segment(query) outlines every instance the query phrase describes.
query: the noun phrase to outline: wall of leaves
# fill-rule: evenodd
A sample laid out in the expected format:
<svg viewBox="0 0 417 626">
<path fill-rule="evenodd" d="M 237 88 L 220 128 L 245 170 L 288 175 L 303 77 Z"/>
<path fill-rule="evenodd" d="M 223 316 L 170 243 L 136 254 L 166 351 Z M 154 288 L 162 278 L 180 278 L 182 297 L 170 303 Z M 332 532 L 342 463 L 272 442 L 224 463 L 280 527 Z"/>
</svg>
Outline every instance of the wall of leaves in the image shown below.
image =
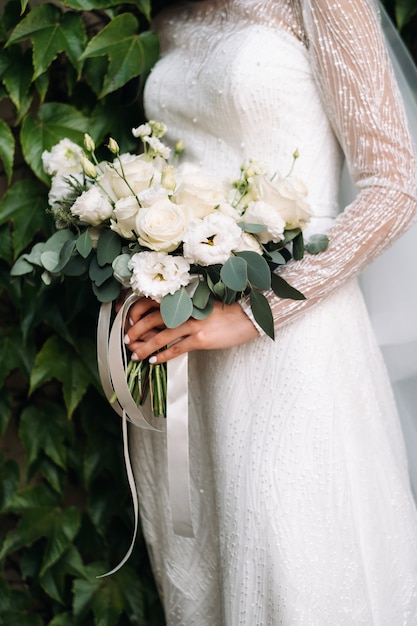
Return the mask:
<svg viewBox="0 0 417 626">
<path fill-rule="evenodd" d="M 149 30 L 151 0 L 71 0 L 28 4 L 28 0 L 12 0 L 3 4 L 0 19 L 0 182 L 2 183 L 0 205 L 0 487 L 0 626 L 111 626 L 120 625 L 163 626 L 164 620 L 153 582 L 143 539 L 139 538 L 129 564 L 111 578 L 97 579 L 123 556 L 129 544 L 132 530 L 132 513 L 122 458 L 119 420 L 103 399 L 95 363 L 95 330 L 99 306 L 87 285 L 73 277 L 50 288 L 35 279 L 30 283 L 10 280 L 9 268 L 20 253 L 52 232 L 52 219 L 45 211 L 48 180 L 41 168 L 41 153 L 66 136 L 80 143 L 86 130 L 99 145 L 110 135 L 118 139 L 123 152 L 133 147 L 130 129 L 142 122 L 141 95 L 144 78 L 158 56 L 158 40 Z M 387 0 L 386 4 L 414 55 L 417 55 L 417 8 L 414 0 Z"/>
</svg>

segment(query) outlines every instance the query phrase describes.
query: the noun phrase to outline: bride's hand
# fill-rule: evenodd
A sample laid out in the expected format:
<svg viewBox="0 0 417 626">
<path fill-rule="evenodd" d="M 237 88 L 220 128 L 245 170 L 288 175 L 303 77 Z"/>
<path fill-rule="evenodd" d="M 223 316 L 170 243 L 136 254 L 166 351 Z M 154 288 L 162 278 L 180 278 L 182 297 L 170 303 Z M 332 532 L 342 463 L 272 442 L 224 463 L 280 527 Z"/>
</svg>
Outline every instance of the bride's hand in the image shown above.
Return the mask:
<svg viewBox="0 0 417 626">
<path fill-rule="evenodd" d="M 125 340 L 128 348 L 133 354 L 132 359 L 137 360 L 142 360 L 152 355 L 152 362 L 157 363 L 165 362 L 181 354 L 195 350 L 204 350 L 228 348 L 245 343 L 258 336 L 258 332 L 238 303 L 222 306 L 221 302 L 215 302 L 213 311 L 208 317 L 202 320 L 190 319 L 178 327 L 171 329 L 165 327 L 157 303 L 149 299 L 141 299 L 133 305 L 129 313 L 131 327 L 127 332 Z M 157 355 L 152 354 L 162 349 Z"/>
</svg>

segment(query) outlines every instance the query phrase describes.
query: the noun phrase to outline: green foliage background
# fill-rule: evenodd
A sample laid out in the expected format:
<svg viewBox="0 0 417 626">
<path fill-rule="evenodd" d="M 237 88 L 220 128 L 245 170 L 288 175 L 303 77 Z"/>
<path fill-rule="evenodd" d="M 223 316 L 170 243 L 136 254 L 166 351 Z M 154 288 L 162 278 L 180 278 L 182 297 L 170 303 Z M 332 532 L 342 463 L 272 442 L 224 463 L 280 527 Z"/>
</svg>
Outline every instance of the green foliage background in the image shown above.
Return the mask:
<svg viewBox="0 0 417 626">
<path fill-rule="evenodd" d="M 149 30 L 151 0 L 71 0 L 28 4 L 28 0 L 10 0 L 4 7 L 0 19 L 0 105 L 4 114 L 0 122 L 0 164 L 7 187 L 0 200 L 0 434 L 3 443 L 0 461 L 0 626 L 105 626 L 122 625 L 162 626 L 164 622 L 152 579 L 143 540 L 139 538 L 129 564 L 111 578 L 95 578 L 119 561 L 129 545 L 133 523 L 122 458 L 119 420 L 103 399 L 95 363 L 95 333 L 98 305 L 88 285 L 71 278 L 53 288 L 10 280 L 9 268 L 21 252 L 52 232 L 52 219 L 45 213 L 48 179 L 41 168 L 41 154 L 65 136 L 80 142 L 87 130 L 100 145 L 112 134 L 125 152 L 134 146 L 129 130 L 142 121 L 141 95 L 144 78 L 158 56 L 158 39 Z M 417 7 L 414 0 L 387 0 L 386 5 L 415 56 L 417 52 Z"/>
</svg>

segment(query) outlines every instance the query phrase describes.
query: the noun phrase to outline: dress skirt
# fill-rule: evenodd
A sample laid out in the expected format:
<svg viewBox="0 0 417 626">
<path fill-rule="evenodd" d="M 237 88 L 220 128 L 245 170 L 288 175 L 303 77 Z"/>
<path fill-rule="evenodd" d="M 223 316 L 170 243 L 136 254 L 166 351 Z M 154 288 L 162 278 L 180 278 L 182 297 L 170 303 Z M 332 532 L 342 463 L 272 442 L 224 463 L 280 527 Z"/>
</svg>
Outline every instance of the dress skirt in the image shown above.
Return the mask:
<svg viewBox="0 0 417 626">
<path fill-rule="evenodd" d="M 404 443 L 391 388 L 357 282 L 352 281 L 277 331 L 275 341 L 265 336 L 233 349 L 190 353 L 189 358 L 190 416 L 190 453 L 194 539 L 173 535 L 167 490 L 166 443 L 164 435 L 131 427 L 131 453 L 138 486 L 142 525 L 169 626 L 411 626 L 417 624 L 417 515 L 410 491 Z"/>
</svg>

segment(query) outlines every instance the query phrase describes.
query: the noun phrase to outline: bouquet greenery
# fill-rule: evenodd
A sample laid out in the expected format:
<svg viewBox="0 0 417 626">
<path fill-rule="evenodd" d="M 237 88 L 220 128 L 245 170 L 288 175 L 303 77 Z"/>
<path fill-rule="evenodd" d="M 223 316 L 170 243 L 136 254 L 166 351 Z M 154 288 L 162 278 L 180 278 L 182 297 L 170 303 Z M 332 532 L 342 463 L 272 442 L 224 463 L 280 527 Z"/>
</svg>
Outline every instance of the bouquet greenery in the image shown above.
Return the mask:
<svg viewBox="0 0 417 626">
<path fill-rule="evenodd" d="M 192 164 L 176 162 L 183 149 L 180 141 L 175 147 L 172 161 L 170 148 L 161 140 L 167 130 L 164 124 L 152 121 L 131 130 L 142 144 L 142 154 L 120 154 L 118 143 L 110 137 L 108 148 L 113 157 L 111 161 L 98 162 L 93 139 L 85 134 L 84 149 L 65 138 L 42 156 L 44 170 L 52 176 L 49 197 L 50 211 L 54 217 L 57 231 L 46 241 L 36 244 L 30 252 L 22 255 L 12 268 L 12 276 L 30 276 L 39 271 L 43 281 L 48 284 L 68 276 L 88 278 L 99 301 L 108 302 L 117 299 L 122 289 L 153 299 L 159 306 L 166 327 L 176 327 L 191 317 L 202 319 L 210 314 L 215 300 L 219 300 L 226 306 L 247 296 L 255 321 L 273 339 L 274 333 L 272 314 L 264 291 L 272 289 L 279 298 L 304 299 L 303 295 L 287 283 L 275 270 L 292 258 L 299 259 L 304 255 L 303 229 L 311 217 L 305 184 L 293 175 L 293 167 L 299 153 L 294 153 L 292 170 L 285 176 L 268 174 L 261 164 L 252 161 L 242 165 L 238 179 L 225 184 Z M 149 390 L 154 414 L 165 414 L 166 382 L 165 366 L 130 362 L 126 371 L 131 392 L 137 403 L 143 403 Z M 326 236 L 319 236 L 309 244 L 309 251 L 316 254 L 328 244 Z"/>
</svg>

